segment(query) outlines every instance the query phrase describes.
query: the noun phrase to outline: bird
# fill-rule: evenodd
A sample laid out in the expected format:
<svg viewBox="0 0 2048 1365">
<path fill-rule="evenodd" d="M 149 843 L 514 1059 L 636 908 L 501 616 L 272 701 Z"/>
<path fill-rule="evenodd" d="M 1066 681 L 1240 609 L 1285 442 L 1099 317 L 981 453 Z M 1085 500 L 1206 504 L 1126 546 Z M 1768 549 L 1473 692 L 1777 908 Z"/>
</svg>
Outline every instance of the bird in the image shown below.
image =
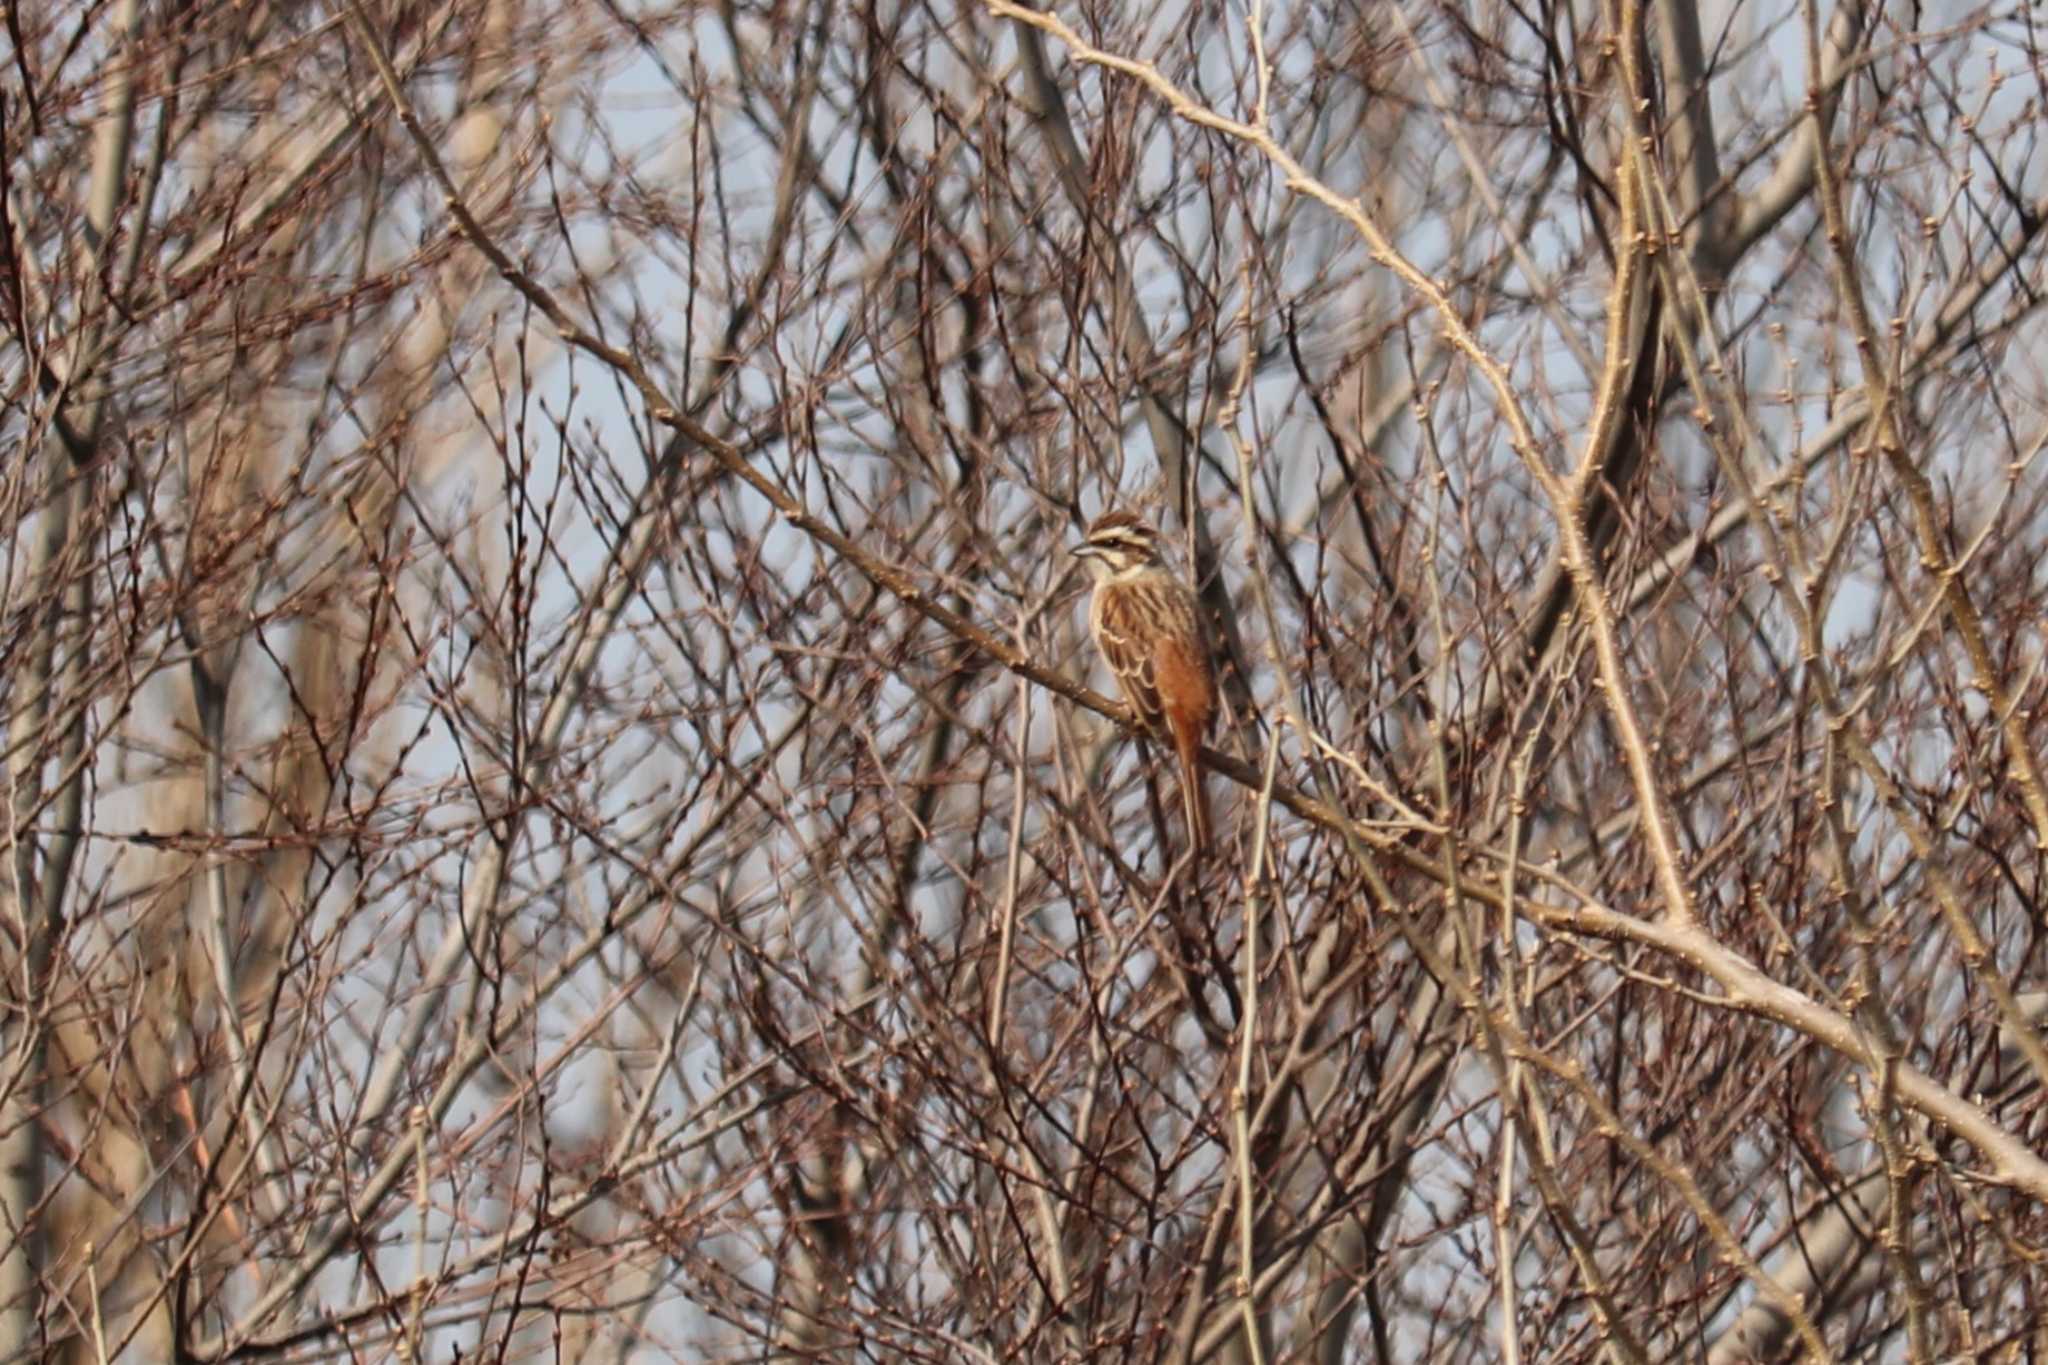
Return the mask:
<svg viewBox="0 0 2048 1365">
<path fill-rule="evenodd" d="M 1088 622 L 1096 646 L 1146 730 L 1171 742 L 1179 761 L 1181 791 L 1191 850 L 1199 855 L 1209 840 L 1209 812 L 1197 755 L 1217 712 L 1217 685 L 1194 589 L 1162 558 L 1160 532 L 1133 511 L 1119 509 L 1107 511 L 1092 524 L 1072 554 L 1087 561 L 1095 581 Z"/>
</svg>

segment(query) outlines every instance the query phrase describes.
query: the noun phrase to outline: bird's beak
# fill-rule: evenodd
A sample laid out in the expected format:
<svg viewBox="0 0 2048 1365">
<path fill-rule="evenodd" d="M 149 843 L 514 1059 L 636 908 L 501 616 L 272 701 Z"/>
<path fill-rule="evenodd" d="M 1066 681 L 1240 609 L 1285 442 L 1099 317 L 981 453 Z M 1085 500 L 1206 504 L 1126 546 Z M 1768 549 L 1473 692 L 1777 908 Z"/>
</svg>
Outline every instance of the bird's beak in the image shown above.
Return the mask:
<svg viewBox="0 0 2048 1365">
<path fill-rule="evenodd" d="M 1083 542 L 1069 550 L 1072 557 L 1083 558 L 1099 557 L 1102 552 L 1099 548 L 1087 542 Z"/>
</svg>

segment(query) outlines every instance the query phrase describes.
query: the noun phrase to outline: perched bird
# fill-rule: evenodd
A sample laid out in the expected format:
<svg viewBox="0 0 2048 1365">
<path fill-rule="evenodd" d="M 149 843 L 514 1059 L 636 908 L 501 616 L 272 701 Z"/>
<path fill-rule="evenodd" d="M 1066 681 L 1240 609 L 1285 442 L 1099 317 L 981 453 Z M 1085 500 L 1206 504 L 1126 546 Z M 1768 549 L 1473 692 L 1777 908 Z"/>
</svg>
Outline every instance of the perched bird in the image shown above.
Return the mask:
<svg viewBox="0 0 2048 1365">
<path fill-rule="evenodd" d="M 1198 852 L 1207 844 L 1209 825 L 1207 803 L 1197 754 L 1217 711 L 1217 688 L 1197 600 L 1189 584 L 1167 566 L 1160 552 L 1160 534 L 1130 510 L 1112 510 L 1097 519 L 1073 554 L 1087 560 L 1096 580 L 1088 618 L 1093 638 L 1126 698 L 1150 731 L 1171 741 L 1180 763 L 1180 784 L 1191 847 Z"/>
</svg>

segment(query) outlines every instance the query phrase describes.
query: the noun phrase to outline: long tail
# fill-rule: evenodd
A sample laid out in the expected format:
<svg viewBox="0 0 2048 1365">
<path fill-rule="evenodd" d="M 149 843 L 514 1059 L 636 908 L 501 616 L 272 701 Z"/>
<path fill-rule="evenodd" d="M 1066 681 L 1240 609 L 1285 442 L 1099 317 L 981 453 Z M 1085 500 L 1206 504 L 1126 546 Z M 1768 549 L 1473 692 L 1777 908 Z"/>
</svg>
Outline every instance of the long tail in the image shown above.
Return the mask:
<svg viewBox="0 0 2048 1365">
<path fill-rule="evenodd" d="M 1180 784 L 1186 821 L 1192 848 L 1199 857 L 1207 849 L 1211 825 L 1203 771 L 1197 758 L 1198 742 L 1192 733 L 1177 733 L 1174 738 L 1180 764 Z"/>
</svg>

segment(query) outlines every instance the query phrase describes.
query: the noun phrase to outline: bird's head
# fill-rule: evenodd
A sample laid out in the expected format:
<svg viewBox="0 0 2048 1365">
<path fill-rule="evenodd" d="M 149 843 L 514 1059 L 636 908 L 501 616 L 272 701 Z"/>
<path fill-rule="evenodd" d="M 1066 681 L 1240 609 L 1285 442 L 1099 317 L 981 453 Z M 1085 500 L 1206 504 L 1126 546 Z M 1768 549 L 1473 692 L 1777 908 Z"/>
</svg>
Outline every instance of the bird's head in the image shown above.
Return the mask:
<svg viewBox="0 0 2048 1365">
<path fill-rule="evenodd" d="M 1104 514 L 1090 526 L 1082 543 L 1074 548 L 1073 554 L 1088 561 L 1098 578 L 1107 578 L 1156 565 L 1160 562 L 1159 533 L 1140 516 L 1127 510 L 1113 510 Z"/>
</svg>

